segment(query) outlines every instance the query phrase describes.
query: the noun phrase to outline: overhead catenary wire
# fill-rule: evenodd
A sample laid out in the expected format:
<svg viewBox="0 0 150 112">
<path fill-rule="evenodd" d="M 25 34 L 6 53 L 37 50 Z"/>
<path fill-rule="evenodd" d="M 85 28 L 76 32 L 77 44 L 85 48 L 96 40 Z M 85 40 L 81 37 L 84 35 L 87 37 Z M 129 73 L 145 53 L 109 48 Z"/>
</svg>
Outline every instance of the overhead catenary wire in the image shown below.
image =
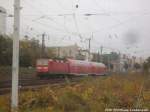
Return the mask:
<svg viewBox="0 0 150 112">
<path fill-rule="evenodd" d="M 34 22 L 34 21 L 45 17 L 44 15 L 40 17 L 32 21 Z M 37 12 L 39 13 L 43 12 L 39 10 Z M 61 14 L 59 15 L 57 16 L 63 16 L 64 14 L 62 15 Z M 31 6 L 35 8 L 35 7 L 31 5 Z M 40 24 L 43 24 L 41 23 L 37 22 Z M 65 15 L 69 15 L 68 14 L 65 14 Z M 57 28 L 52 27 L 55 29 Z M 69 14 L 70 15 L 71 15 L 73 14 Z M 71 34 L 73 34 L 72 32 Z M 55 21 L 55 23 L 56 23 L 56 22 Z M 75 34 L 75 33 L 74 32 L 74 34 Z"/>
<path fill-rule="evenodd" d="M 124 22 L 115 21 L 118 23 L 116 24 L 115 24 L 109 27 L 107 27 L 103 29 L 103 28 L 99 30 L 93 31 L 95 33 L 102 33 L 99 31 L 104 30 L 106 30 L 104 29 L 109 30 L 114 29 L 119 27 L 120 26 L 124 25 L 124 24 L 128 22 L 122 23 Z M 92 13 L 87 13 L 85 14 L 75 14 L 78 16 L 87 16 L 85 17 L 94 16 L 98 16 L 101 14 L 95 13 L 90 14 Z M 128 15 L 137 14 L 141 14 L 139 13 L 114 13 L 108 14 L 110 13 L 103 13 L 110 17 L 114 14 L 115 15 L 125 14 Z M 60 16 L 64 17 L 65 15 L 65 17 L 70 16 L 72 16 L 72 14 L 60 14 L 56 15 L 53 15 L 57 17 L 57 16 L 61 17 Z M 83 35 L 83 32 L 82 34 L 80 33 L 82 32 L 76 32 L 76 34 L 74 33 L 76 35 L 80 34 L 82 35 Z M 59 30 L 60 31 L 65 33 L 65 30 L 61 30 L 63 31 Z M 44 24 L 42 22 L 40 21 L 42 24 Z M 47 28 L 50 26 L 46 26 Z M 58 29 L 53 28 L 56 30 Z M 78 29 L 80 29 L 79 26 Z M 72 35 L 71 32 L 70 35 Z M 39 11 L 42 12 L 44 11 Z M 144 13 L 147 14 L 149 13 Z M 40 12 L 39 14 L 41 14 Z M 45 25 L 41 25 L 43 26 Z"/>
<path fill-rule="evenodd" d="M 102 28 L 96 31 L 93 32 L 95 33 L 99 33 L 101 31 L 105 30 L 109 30 L 114 29 L 127 23 L 133 21 L 135 21 L 135 17 L 130 18 L 132 17 L 129 18 L 123 21 L 110 26 L 105 28 Z"/>
<path fill-rule="evenodd" d="M 42 31 L 39 30 L 37 30 L 37 28 L 33 28 L 32 32 L 34 30 L 35 31 L 36 30 L 36 32 L 35 33 L 38 35 L 39 33 L 42 33 L 43 31 L 49 31 L 47 33 L 52 31 L 49 28 L 51 28 L 51 26 L 48 25 L 45 25 L 45 24 L 40 22 L 38 23 L 41 26 L 40 28 L 38 27 L 38 29 L 42 29 Z M 52 30 L 55 30 L 58 31 L 58 29 L 55 29 L 52 27 Z M 27 18 L 26 20 L 28 20 Z M 32 20 L 30 20 L 32 22 Z M 30 26 L 29 24 L 28 26 Z M 60 31 L 62 31 L 61 29 Z M 43 29 L 43 28 L 45 28 Z M 42 28 L 41 27 L 42 27 Z"/>
<path fill-rule="evenodd" d="M 43 31 L 47 31 L 45 30 L 49 31 L 47 33 L 52 31 L 49 30 L 50 26 L 44 26 L 46 25 L 42 23 L 38 25 L 42 26 L 44 28 Z M 57 30 L 56 29 L 56 31 L 57 31 Z M 64 35 L 64 34 L 63 33 L 63 35 Z"/>
<path fill-rule="evenodd" d="M 101 8 L 103 11 L 104 12 L 108 14 L 109 16 L 110 17 L 114 20 L 119 23 L 121 23 L 121 21 L 113 17 L 112 16 L 109 11 L 105 11 L 107 10 L 102 7 L 100 6 L 102 5 L 98 5 L 100 4 L 96 1 L 98 0 L 91 0 L 99 7 L 97 8 Z"/>
<path fill-rule="evenodd" d="M 62 4 L 59 0 L 55 0 L 55 1 L 58 5 L 59 7 L 60 5 L 61 9 L 66 10 Z"/>
<path fill-rule="evenodd" d="M 41 26 L 47 30 L 49 30 L 50 26 L 48 25 L 46 25 L 42 23 L 40 23 L 40 27 Z M 65 39 L 66 40 L 64 37 L 59 39 L 61 40 L 56 44 L 60 44 L 62 41 L 63 40 Z M 31 19 L 30 21 L 32 21 Z M 43 31 L 45 31 L 44 29 Z M 51 32 L 50 30 L 49 32 Z M 37 34 L 39 34 L 38 32 Z M 66 35 L 65 37 L 67 37 Z M 35 22 L 35 21 L 34 20 L 34 22 Z M 35 31 L 35 28 L 34 29 Z M 56 30 L 57 32 L 57 29 Z M 49 33 L 49 35 L 50 35 L 50 34 Z"/>
<path fill-rule="evenodd" d="M 84 16 L 88 16 L 97 15 L 99 14 L 84 14 Z M 65 16 L 69 15 L 70 16 L 71 15 L 72 17 L 72 14 L 61 14 L 63 15 L 60 14 L 59 16 L 64 16 L 65 15 Z M 122 24 L 122 22 L 119 22 L 119 24 Z"/>
<path fill-rule="evenodd" d="M 51 20 L 57 24 L 59 24 L 57 22 L 53 20 L 49 17 L 47 17 L 47 18 Z M 44 18 L 46 16 L 40 16 L 42 17 L 38 18 L 39 19 Z M 65 29 L 67 28 L 65 27 L 64 27 Z M 60 14 L 59 16 L 61 16 Z M 38 12 L 38 11 L 37 10 L 37 12 Z M 41 14 L 41 11 L 40 12 Z M 40 22 L 40 24 L 41 24 L 41 23 Z M 55 27 L 55 29 L 56 29 L 56 28 Z M 67 32 L 68 34 L 68 31 Z"/>
<path fill-rule="evenodd" d="M 46 16 L 42 17 L 44 18 L 38 18 L 41 19 L 45 19 L 49 20 L 53 22 L 57 25 L 63 28 L 65 32 L 69 34 L 70 32 L 70 30 L 69 32 L 66 26 L 65 19 L 65 15 L 64 18 L 64 25 L 57 22 L 57 21 L 50 17 Z"/>
<path fill-rule="evenodd" d="M 127 16 L 136 15 L 134 14 L 139 15 L 150 15 L 150 11 L 145 12 L 147 11 L 141 12 L 114 12 L 106 11 L 103 7 L 102 8 L 96 0 L 92 1 L 95 3 L 97 7 L 100 7 L 103 11 L 103 13 L 91 13 L 87 14 L 89 13 L 85 14 L 80 14 L 77 16 L 84 16 L 82 15 L 86 16 L 90 15 L 90 16 L 94 15 L 92 16 L 96 15 L 95 16 L 101 15 L 104 16 L 105 15 L 110 16 L 115 15 L 113 16 L 122 15 L 129 15 Z M 41 15 L 41 14 L 44 12 L 38 9 L 40 8 L 36 8 L 33 4 L 32 6 L 29 2 L 26 1 L 28 0 L 24 0 L 25 2 L 26 3 L 32 7 L 33 7 L 33 9 Z M 51 14 L 48 16 L 53 16 L 68 15 L 68 16 L 71 15 L 73 14 L 61 14 L 51 15 Z M 45 15 L 47 15 L 46 13 Z"/>
<path fill-rule="evenodd" d="M 78 28 L 78 24 L 75 13 L 73 16 L 73 17 L 75 25 L 77 32 L 79 35 L 80 39 L 82 39 L 82 37 L 80 33 L 79 26 Z"/>
</svg>

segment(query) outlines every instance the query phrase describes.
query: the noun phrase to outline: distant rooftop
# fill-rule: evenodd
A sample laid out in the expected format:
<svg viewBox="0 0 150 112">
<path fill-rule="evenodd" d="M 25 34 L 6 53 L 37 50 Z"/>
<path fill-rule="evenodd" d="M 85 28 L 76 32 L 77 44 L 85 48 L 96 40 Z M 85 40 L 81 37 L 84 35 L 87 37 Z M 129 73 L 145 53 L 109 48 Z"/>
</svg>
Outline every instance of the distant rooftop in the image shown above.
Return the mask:
<svg viewBox="0 0 150 112">
<path fill-rule="evenodd" d="M 60 46 L 50 46 L 50 48 L 59 48 L 57 47 L 61 48 L 65 48 L 68 47 L 66 48 L 71 47 L 77 47 L 81 48 L 76 44 L 72 44 L 74 45 L 70 45 Z"/>
</svg>

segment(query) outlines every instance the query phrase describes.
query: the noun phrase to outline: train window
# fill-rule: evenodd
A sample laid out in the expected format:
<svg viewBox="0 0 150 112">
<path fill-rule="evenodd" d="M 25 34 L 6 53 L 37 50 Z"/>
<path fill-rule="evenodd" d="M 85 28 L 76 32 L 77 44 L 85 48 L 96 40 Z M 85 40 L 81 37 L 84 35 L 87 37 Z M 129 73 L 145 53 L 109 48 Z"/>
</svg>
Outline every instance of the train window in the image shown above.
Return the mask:
<svg viewBox="0 0 150 112">
<path fill-rule="evenodd" d="M 38 60 L 37 61 L 37 65 L 48 65 L 48 59 L 40 59 Z"/>
</svg>

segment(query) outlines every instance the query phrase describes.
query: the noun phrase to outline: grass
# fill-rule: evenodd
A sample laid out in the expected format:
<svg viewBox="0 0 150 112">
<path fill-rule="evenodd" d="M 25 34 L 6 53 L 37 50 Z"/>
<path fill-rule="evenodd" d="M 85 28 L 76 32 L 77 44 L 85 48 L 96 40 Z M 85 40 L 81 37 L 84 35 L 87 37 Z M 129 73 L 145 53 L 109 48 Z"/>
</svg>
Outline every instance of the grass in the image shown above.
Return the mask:
<svg viewBox="0 0 150 112">
<path fill-rule="evenodd" d="M 126 108 L 124 109 L 131 108 L 137 108 L 150 109 L 150 79 L 148 75 L 130 74 L 128 75 L 114 75 L 107 77 L 102 77 L 96 78 L 88 77 L 84 79 L 80 82 L 74 85 L 69 85 L 69 84 L 63 87 L 53 87 L 53 88 L 49 86 L 44 88 L 39 91 L 31 91 L 21 92 L 20 95 L 19 108 L 19 112 L 103 112 L 107 108 Z M 9 95 L 4 96 L 0 97 L 0 112 L 6 112 L 11 111 L 9 107 L 10 103 L 9 99 L 10 99 Z"/>
</svg>

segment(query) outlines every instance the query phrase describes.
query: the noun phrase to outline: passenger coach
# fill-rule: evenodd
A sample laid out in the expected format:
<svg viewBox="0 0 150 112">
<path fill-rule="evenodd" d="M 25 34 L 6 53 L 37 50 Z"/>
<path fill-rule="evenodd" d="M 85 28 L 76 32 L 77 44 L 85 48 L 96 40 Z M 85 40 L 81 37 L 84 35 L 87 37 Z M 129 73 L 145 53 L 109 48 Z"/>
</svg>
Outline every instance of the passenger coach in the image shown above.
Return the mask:
<svg viewBox="0 0 150 112">
<path fill-rule="evenodd" d="M 75 60 L 71 59 L 61 60 L 45 59 L 39 59 L 38 58 L 36 67 L 37 69 L 37 75 L 41 77 L 48 76 L 55 76 L 57 75 L 62 76 L 67 75 L 71 76 L 72 75 L 76 76 L 87 75 L 102 75 L 106 74 L 107 70 L 106 66 L 102 63 L 91 62 L 87 61 Z"/>
</svg>

